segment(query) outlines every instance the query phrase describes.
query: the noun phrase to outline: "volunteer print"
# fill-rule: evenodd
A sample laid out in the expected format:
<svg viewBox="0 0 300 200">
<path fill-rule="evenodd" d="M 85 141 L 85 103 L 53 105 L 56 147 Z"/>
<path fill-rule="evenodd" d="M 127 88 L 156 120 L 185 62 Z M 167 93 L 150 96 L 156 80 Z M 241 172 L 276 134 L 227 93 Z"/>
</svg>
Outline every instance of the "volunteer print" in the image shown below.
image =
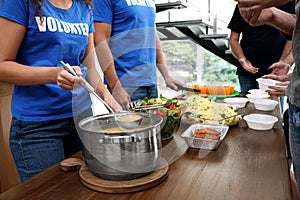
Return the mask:
<svg viewBox="0 0 300 200">
<path fill-rule="evenodd" d="M 78 35 L 83 35 L 87 36 L 89 32 L 89 27 L 87 23 L 72 23 L 59 20 L 52 17 L 43 17 L 42 19 L 38 16 L 35 17 L 35 18 L 40 32 L 44 32 L 48 31 L 53 32 L 61 32 L 73 34 Z"/>
</svg>

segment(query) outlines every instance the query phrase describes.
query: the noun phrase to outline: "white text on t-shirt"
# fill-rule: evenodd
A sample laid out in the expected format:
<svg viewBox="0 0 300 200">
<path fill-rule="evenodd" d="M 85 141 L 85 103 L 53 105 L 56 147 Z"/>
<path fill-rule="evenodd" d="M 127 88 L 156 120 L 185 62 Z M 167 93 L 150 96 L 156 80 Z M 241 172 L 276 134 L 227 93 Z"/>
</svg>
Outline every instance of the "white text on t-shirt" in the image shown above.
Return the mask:
<svg viewBox="0 0 300 200">
<path fill-rule="evenodd" d="M 138 6 L 151 7 L 155 8 L 155 4 L 153 0 L 126 0 L 128 6 Z"/>
<path fill-rule="evenodd" d="M 52 17 L 43 17 L 42 21 L 41 18 L 38 16 L 35 17 L 40 33 L 41 32 L 46 32 L 47 30 L 51 32 L 61 32 L 79 35 L 85 35 L 87 36 L 89 32 L 89 27 L 87 23 L 72 23 L 59 20 Z"/>
</svg>

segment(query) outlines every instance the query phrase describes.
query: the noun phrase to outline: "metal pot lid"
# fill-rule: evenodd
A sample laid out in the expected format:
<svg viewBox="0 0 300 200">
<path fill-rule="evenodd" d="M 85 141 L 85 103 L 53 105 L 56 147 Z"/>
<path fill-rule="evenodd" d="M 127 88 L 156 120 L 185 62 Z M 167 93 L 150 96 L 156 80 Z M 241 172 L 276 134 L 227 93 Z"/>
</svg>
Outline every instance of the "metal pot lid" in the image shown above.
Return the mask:
<svg viewBox="0 0 300 200">
<path fill-rule="evenodd" d="M 118 125 L 113 114 L 107 114 L 95 116 L 92 116 L 84 119 L 79 122 L 79 128 L 84 131 L 95 132 L 93 133 L 114 134 L 126 134 L 139 132 L 147 130 L 154 128 L 158 126 L 163 122 L 163 118 L 161 116 L 149 113 L 139 113 L 138 114 L 142 116 L 142 120 L 139 126 L 135 128 L 130 129 L 126 129 Z M 114 113 L 118 116 L 117 117 L 125 115 L 136 115 L 137 113 L 133 112 L 122 112 L 120 113 Z"/>
</svg>

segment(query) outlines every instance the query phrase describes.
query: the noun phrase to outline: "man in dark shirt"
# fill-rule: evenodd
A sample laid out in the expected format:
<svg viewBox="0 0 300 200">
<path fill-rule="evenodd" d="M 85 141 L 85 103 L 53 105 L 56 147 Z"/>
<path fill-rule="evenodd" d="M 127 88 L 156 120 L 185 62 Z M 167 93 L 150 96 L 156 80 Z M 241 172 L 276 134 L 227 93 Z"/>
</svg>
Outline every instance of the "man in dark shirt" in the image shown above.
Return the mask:
<svg viewBox="0 0 300 200">
<path fill-rule="evenodd" d="M 264 75 L 269 74 L 273 71 L 268 68 L 273 64 L 276 63 L 283 65 L 290 65 L 293 63 L 293 59 L 286 59 L 291 49 L 291 41 L 287 41 L 282 37 L 282 33 L 273 27 L 266 25 L 256 26 L 252 26 L 247 23 L 240 14 L 238 7 L 237 5 L 234 12 L 228 27 L 231 31 L 230 38 L 230 43 L 231 49 L 234 55 L 239 61 L 240 64 L 237 69 L 237 73 L 239 80 L 241 93 L 247 93 L 248 90 L 258 88 L 258 84 L 256 79 Z M 291 2 L 279 7 L 280 9 L 293 14 L 295 9 L 294 2 Z"/>
</svg>

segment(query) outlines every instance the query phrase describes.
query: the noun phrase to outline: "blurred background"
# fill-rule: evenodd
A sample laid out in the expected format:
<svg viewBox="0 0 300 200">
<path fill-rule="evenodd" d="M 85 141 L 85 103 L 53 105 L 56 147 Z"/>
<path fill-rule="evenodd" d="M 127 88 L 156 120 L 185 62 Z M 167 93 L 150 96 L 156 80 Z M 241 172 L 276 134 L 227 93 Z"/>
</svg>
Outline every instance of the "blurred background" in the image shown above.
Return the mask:
<svg viewBox="0 0 300 200">
<path fill-rule="evenodd" d="M 223 83 L 235 85 L 235 90 L 239 91 L 239 86 L 236 73 L 235 75 L 237 61 L 232 55 L 230 49 L 228 40 L 230 31 L 227 27 L 233 13 L 236 3 L 234 0 L 184 0 L 180 1 L 164 0 L 156 0 L 156 6 L 157 18 L 156 16 L 157 28 L 163 45 L 163 49 L 170 73 L 186 83 L 187 86 L 198 84 L 218 84 Z M 158 78 L 159 85 L 164 85 L 163 80 L 158 72 Z M 161 87 L 162 91 L 165 88 Z"/>
</svg>

